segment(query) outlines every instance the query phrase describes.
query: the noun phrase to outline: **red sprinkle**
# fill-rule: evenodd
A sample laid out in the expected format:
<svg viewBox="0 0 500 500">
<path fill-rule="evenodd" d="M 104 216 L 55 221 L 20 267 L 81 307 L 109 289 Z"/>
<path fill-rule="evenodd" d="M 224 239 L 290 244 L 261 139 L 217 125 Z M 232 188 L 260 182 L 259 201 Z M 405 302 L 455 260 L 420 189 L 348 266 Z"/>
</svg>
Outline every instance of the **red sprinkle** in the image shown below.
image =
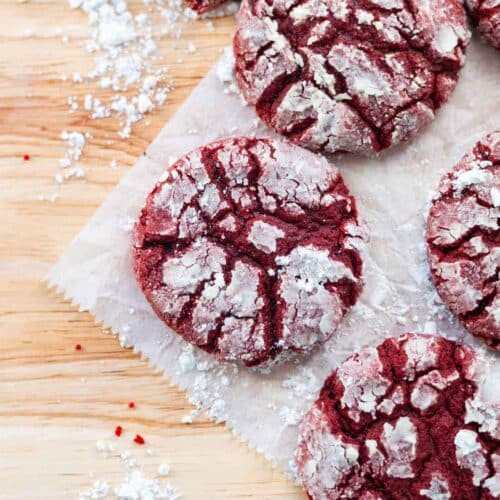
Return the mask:
<svg viewBox="0 0 500 500">
<path fill-rule="evenodd" d="M 141 445 L 145 443 L 145 441 L 143 437 L 141 435 L 137 434 L 136 435 L 134 439 L 134 442 L 137 444 Z"/>
<path fill-rule="evenodd" d="M 133 408 L 135 408 L 135 403 L 133 402 L 129 402 L 128 405 L 128 407 L 132 409 Z"/>
<path fill-rule="evenodd" d="M 26 154 L 25 153 L 23 157 L 24 161 L 29 161 L 30 159 L 30 155 Z"/>
<path fill-rule="evenodd" d="M 121 435 L 123 430 L 121 426 L 117 426 L 115 429 L 115 435 L 118 437 L 122 436 Z"/>
<path fill-rule="evenodd" d="M 82 345 L 80 344 L 76 344 L 75 346 L 75 350 L 79 351 L 82 350 Z"/>
</svg>

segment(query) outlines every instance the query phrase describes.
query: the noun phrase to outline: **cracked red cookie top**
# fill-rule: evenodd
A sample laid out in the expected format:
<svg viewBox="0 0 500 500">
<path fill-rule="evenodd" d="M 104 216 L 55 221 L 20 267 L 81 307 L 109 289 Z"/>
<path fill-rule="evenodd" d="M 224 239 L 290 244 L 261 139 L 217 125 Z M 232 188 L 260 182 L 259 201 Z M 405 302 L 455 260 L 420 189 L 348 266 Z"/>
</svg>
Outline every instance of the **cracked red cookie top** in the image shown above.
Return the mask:
<svg viewBox="0 0 500 500">
<path fill-rule="evenodd" d="M 238 15 L 234 46 L 237 79 L 245 99 L 255 107 L 261 119 L 285 136 L 307 148 L 328 153 L 345 152 L 368 154 L 380 151 L 412 137 L 434 118 L 435 111 L 448 99 L 456 84 L 459 70 L 464 62 L 464 52 L 470 36 L 461 0 L 306 0 L 245 0 Z"/>
<path fill-rule="evenodd" d="M 337 169 L 325 160 L 292 144 L 264 139 L 232 138 L 201 147 L 177 161 L 166 173 L 149 196 L 135 229 L 134 242 L 135 272 L 144 294 L 160 318 L 186 340 L 221 359 L 251 366 L 277 360 L 286 353 L 307 351 L 331 337 L 345 313 L 356 301 L 361 289 L 362 251 L 367 237 L 364 224 L 359 223 L 355 200 L 349 193 Z"/>
<path fill-rule="evenodd" d="M 431 271 L 438 293 L 444 302 L 469 332 L 483 340 L 493 349 L 500 350 L 500 283 L 499 279 L 500 257 L 500 131 L 496 131 L 476 144 L 472 152 L 464 157 L 456 167 L 442 178 L 438 194 L 433 201 L 427 223 L 427 235 L 428 253 Z"/>
<path fill-rule="evenodd" d="M 466 0 L 466 4 L 468 7 L 474 22 L 479 32 L 483 39 L 494 47 L 500 49 L 500 0 Z"/>
<path fill-rule="evenodd" d="M 492 398 L 491 389 L 485 382 L 485 364 L 472 349 L 439 337 L 414 334 L 406 334 L 398 338 L 389 338 L 377 347 L 365 347 L 342 363 L 325 382 L 318 399 L 306 415 L 301 425 L 296 461 L 300 477 L 310 497 L 316 500 L 347 498 L 366 500 L 463 499 L 491 499 L 500 497 L 500 407 Z"/>
</svg>

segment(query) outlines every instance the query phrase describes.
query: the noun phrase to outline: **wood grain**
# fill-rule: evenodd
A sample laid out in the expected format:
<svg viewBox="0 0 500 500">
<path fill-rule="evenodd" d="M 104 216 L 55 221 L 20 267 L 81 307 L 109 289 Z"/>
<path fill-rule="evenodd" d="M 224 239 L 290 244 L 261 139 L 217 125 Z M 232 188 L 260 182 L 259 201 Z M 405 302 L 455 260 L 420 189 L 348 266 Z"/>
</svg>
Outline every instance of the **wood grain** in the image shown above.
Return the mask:
<svg viewBox="0 0 500 500">
<path fill-rule="evenodd" d="M 163 461 L 172 465 L 171 481 L 187 499 L 210 498 L 304 498 L 302 493 L 262 457 L 245 446 L 227 430 L 200 417 L 193 425 L 182 424 L 180 419 L 192 409 L 181 392 L 173 388 L 137 356 L 119 346 L 116 340 L 102 332 L 89 314 L 81 313 L 45 288 L 41 281 L 47 270 L 78 231 L 217 58 L 222 47 L 230 43 L 233 19 L 214 20 L 215 31 L 210 33 L 204 20 L 188 25 L 180 42 L 166 39 L 159 45 L 175 80 L 176 89 L 170 94 L 168 103 L 135 129 L 130 140 L 118 140 L 114 120 L 90 121 L 84 112 L 68 113 L 67 98 L 71 95 L 83 95 L 88 89 L 60 79 L 60 75 L 91 68 L 92 60 L 81 47 L 88 31 L 84 14 L 70 9 L 65 0 L 0 1 L 0 258 L 0 425 L 2 440 L 0 456 L 0 499 L 41 499 L 78 498 L 78 492 L 89 487 L 94 477 L 118 482 L 125 470 L 116 455 L 106 459 L 96 452 L 95 441 L 111 439 L 115 425 L 122 425 L 125 433 L 116 441 L 120 450 L 132 449 L 150 473 Z M 37 196 L 58 192 L 54 180 L 64 148 L 58 137 L 63 129 L 90 131 L 94 137 L 81 162 L 87 172 L 87 182 L 71 182 L 60 188 L 60 199 L 53 204 L 37 200 Z M 184 50 L 189 40 L 196 44 L 198 51 L 176 64 L 176 55 Z M 136 432 L 144 436 L 147 444 L 140 448 L 131 442 Z M 67 32 L 71 41 L 62 44 L 59 26 Z M 130 399 L 136 402 L 136 410 L 127 409 Z M 118 161 L 119 169 L 109 168 L 112 159 Z M 34 30 L 31 38 L 24 35 L 26 28 Z M 80 352 L 73 348 L 78 342 L 84 347 Z M 31 161 L 23 161 L 24 153 L 31 155 Z M 155 449 L 151 457 L 145 452 L 148 448 Z"/>
</svg>

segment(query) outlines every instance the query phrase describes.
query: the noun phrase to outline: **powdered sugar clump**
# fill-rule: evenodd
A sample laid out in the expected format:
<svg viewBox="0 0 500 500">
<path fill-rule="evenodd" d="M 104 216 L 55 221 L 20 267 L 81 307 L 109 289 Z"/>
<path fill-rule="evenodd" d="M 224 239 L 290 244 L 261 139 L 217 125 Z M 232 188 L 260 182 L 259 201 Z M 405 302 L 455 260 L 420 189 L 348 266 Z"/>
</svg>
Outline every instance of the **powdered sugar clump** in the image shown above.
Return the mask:
<svg viewBox="0 0 500 500">
<path fill-rule="evenodd" d="M 70 6 L 75 9 L 79 9 L 87 15 L 90 29 L 88 38 L 85 43 L 85 48 L 88 53 L 97 55 L 93 69 L 85 75 L 80 75 L 74 82 L 94 82 L 102 89 L 114 91 L 111 97 L 105 100 L 91 94 L 85 95 L 84 106 L 94 119 L 116 116 L 120 124 L 119 135 L 124 138 L 129 137 L 132 125 L 153 110 L 155 106 L 163 104 L 172 84 L 167 79 L 168 67 L 156 67 L 156 63 L 161 59 L 154 34 L 153 20 L 149 11 L 132 14 L 126 0 L 106 0 L 97 2 L 92 0 L 70 0 Z M 165 33 L 178 38 L 181 32 L 177 24 L 183 13 L 179 5 L 171 2 L 171 7 L 164 7 L 161 0 L 155 3 L 157 10 L 162 16 Z"/>
<path fill-rule="evenodd" d="M 180 498 L 180 494 L 170 485 L 161 486 L 158 480 L 147 477 L 140 469 L 135 469 L 130 474 L 126 475 L 123 481 L 119 486 L 114 488 L 114 494 L 119 500 L 140 499 L 155 499 L 176 500 Z"/>
<path fill-rule="evenodd" d="M 224 93 L 229 94 L 239 94 L 240 92 L 236 81 L 235 72 L 234 74 L 235 66 L 235 61 L 232 47 L 225 47 L 224 49 L 222 58 L 219 61 L 216 66 L 216 73 L 219 80 L 223 83 L 224 87 Z"/>
<path fill-rule="evenodd" d="M 68 131 L 64 130 L 61 134 L 60 137 L 65 143 L 67 149 L 63 157 L 59 161 L 59 165 L 64 171 L 55 175 L 55 180 L 58 185 L 62 184 L 72 178 L 85 179 L 86 174 L 84 168 L 74 166 L 81 158 L 83 150 L 87 141 L 91 139 L 91 136 L 88 132 L 84 133 L 77 131 Z"/>
<path fill-rule="evenodd" d="M 70 8 L 79 10 L 86 15 L 89 28 L 88 37 L 84 44 L 86 53 L 94 56 L 94 64 L 90 71 L 78 71 L 69 76 L 61 75 L 63 81 L 71 80 L 76 86 L 94 84 L 94 88 L 82 97 L 72 96 L 67 99 L 71 114 L 82 108 L 92 120 L 115 118 L 118 122 L 118 137 L 124 139 L 130 137 L 133 125 L 164 104 L 173 85 L 169 67 L 162 63 L 163 56 L 158 49 L 158 42 L 162 37 L 181 38 L 183 24 L 195 18 L 196 14 L 185 8 L 181 0 L 145 0 L 141 11 L 132 10 L 126 0 L 69 0 Z M 85 171 L 80 167 L 72 166 L 80 158 L 83 147 L 91 136 L 80 132 L 63 132 L 62 138 L 67 144 L 67 151 L 60 160 L 60 167 L 72 170 L 56 175 L 56 183 L 62 184 L 71 178 L 85 178 Z M 191 41 L 185 53 L 191 54 L 197 51 Z M 69 43 L 69 37 L 63 36 L 63 43 Z"/>
<path fill-rule="evenodd" d="M 139 464 L 138 457 L 129 451 L 117 453 L 117 445 L 110 441 L 98 441 L 95 446 L 99 457 L 109 459 L 118 457 L 126 471 L 121 480 L 114 485 L 111 481 L 100 479 L 95 479 L 89 488 L 79 493 L 80 500 L 97 500 L 114 498 L 120 500 L 177 500 L 182 497 L 177 490 L 168 482 L 161 479 L 169 474 L 170 468 L 168 464 L 162 462 L 157 469 L 157 473 L 148 474 L 143 465 Z M 146 454 L 151 455 L 151 450 L 147 450 Z"/>
</svg>

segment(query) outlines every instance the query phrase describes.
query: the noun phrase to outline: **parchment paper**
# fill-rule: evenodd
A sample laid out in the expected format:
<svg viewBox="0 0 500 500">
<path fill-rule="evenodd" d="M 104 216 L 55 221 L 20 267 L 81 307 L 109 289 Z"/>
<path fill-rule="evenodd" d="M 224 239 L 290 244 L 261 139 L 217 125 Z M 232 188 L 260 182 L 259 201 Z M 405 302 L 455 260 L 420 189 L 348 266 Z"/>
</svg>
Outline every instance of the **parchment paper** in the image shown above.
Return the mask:
<svg viewBox="0 0 500 500">
<path fill-rule="evenodd" d="M 186 389 L 190 399 L 215 420 L 222 421 L 286 472 L 293 475 L 293 456 L 300 418 L 314 399 L 324 379 L 339 362 L 363 344 L 378 344 L 384 337 L 408 331 L 434 333 L 475 345 L 480 350 L 487 351 L 458 325 L 440 302 L 429 280 L 423 233 L 424 220 L 430 198 L 443 172 L 450 169 L 479 138 L 500 125 L 500 58 L 498 53 L 474 40 L 458 86 L 451 99 L 438 114 L 436 121 L 415 141 L 374 159 L 358 158 L 335 158 L 351 192 L 357 197 L 360 212 L 367 220 L 372 234 L 369 254 L 365 258 L 365 288 L 359 302 L 342 323 L 338 335 L 310 357 L 292 362 L 266 373 L 213 362 L 209 356 L 189 346 L 166 327 L 154 314 L 139 289 L 132 271 L 130 230 L 148 194 L 161 174 L 174 159 L 200 145 L 225 136 L 242 135 L 273 136 L 272 132 L 258 121 L 252 109 L 243 105 L 240 96 L 230 92 L 231 82 L 223 84 L 213 68 L 95 214 L 49 273 L 48 282 L 82 309 L 90 311 L 98 321 L 120 336 L 122 345 L 131 346 L 174 383 Z M 498 374 L 500 361 L 488 352 L 492 370 Z M 218 74 L 227 73 L 227 66 L 222 65 Z"/>
</svg>

